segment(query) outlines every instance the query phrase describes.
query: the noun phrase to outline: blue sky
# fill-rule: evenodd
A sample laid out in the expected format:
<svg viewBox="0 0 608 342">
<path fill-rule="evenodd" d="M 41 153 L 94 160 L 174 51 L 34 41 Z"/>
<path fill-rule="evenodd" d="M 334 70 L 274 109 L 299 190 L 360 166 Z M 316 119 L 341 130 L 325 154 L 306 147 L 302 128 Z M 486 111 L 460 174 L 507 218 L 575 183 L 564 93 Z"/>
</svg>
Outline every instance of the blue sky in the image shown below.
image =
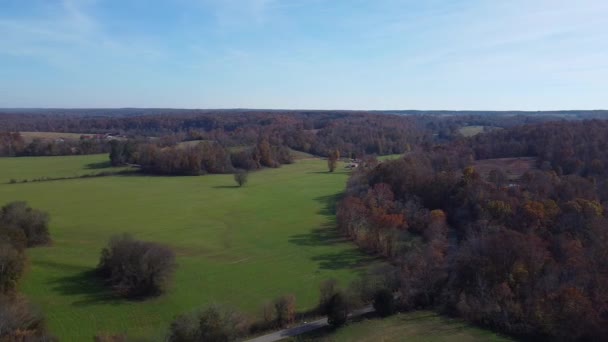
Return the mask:
<svg viewBox="0 0 608 342">
<path fill-rule="evenodd" d="M 363 109 L 461 109 L 494 110 L 608 109 L 608 1 L 602 0 L 216 0 L 0 0 L 0 107 L 121 107 Z"/>
</svg>

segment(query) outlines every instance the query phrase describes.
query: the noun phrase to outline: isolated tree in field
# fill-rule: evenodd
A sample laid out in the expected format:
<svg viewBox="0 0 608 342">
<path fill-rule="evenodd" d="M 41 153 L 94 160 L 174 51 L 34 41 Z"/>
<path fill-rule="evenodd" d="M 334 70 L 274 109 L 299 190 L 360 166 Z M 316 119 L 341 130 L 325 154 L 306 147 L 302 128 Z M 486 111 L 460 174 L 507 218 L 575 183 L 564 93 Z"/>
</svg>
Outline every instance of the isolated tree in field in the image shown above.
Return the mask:
<svg viewBox="0 0 608 342">
<path fill-rule="evenodd" d="M 332 296 L 327 305 L 327 316 L 328 322 L 331 326 L 335 327 L 339 327 L 345 324 L 347 320 L 349 312 L 350 307 L 348 299 L 346 295 L 341 291 L 339 291 Z"/>
<path fill-rule="evenodd" d="M 292 323 L 294 321 L 296 312 L 296 299 L 294 295 L 286 295 L 277 299 L 274 304 L 276 313 L 276 317 L 277 323 L 281 326 Z"/>
<path fill-rule="evenodd" d="M 337 166 L 337 163 L 340 157 L 339 151 L 337 150 L 333 150 L 332 152 L 331 150 L 328 156 L 328 168 L 330 172 L 334 172 Z"/>
<path fill-rule="evenodd" d="M 107 247 L 103 249 L 97 271 L 110 286 L 120 295 L 131 298 L 159 295 L 166 289 L 172 277 L 176 267 L 175 254 L 169 247 L 156 243 L 137 240 L 126 234 L 119 236 L 115 236 L 110 239 Z"/>
<path fill-rule="evenodd" d="M 48 227 L 49 217 L 47 213 L 30 207 L 26 202 L 11 202 L 0 209 L 0 225 L 6 227 L 5 229 L 21 231 L 24 235 L 26 239 L 27 247 L 29 247 L 46 244 L 50 242 L 50 236 Z"/>
<path fill-rule="evenodd" d="M 376 311 L 380 316 L 385 317 L 390 315 L 394 313 L 395 308 L 394 297 L 391 291 L 387 289 L 381 289 L 376 292 L 374 297 L 373 306 Z"/>
<path fill-rule="evenodd" d="M 234 179 L 238 186 L 241 187 L 247 183 L 248 179 L 248 172 L 245 170 L 239 169 L 241 170 L 237 170 L 234 174 Z"/>
</svg>

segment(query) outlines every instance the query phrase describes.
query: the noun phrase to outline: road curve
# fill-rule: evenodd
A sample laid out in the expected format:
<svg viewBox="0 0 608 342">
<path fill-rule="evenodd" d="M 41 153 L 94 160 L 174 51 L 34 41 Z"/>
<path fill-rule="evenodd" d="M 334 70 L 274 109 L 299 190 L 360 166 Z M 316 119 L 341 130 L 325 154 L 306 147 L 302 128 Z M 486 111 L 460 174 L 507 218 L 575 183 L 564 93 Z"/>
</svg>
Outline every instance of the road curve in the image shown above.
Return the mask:
<svg viewBox="0 0 608 342">
<path fill-rule="evenodd" d="M 244 341 L 247 342 L 272 342 L 279 341 L 285 338 L 296 336 L 302 334 L 328 326 L 327 317 L 307 323 L 297 326 L 285 329 Z M 374 311 L 373 307 L 369 306 L 362 309 L 356 310 L 348 316 L 351 318 L 357 317 Z"/>
</svg>

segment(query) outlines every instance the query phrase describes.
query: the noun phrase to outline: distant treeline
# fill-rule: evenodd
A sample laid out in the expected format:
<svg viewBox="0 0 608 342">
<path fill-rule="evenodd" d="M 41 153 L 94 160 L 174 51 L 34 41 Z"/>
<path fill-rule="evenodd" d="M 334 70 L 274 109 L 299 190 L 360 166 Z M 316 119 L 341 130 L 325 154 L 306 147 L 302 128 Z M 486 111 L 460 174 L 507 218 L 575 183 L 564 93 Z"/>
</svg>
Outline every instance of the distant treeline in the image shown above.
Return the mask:
<svg viewBox="0 0 608 342">
<path fill-rule="evenodd" d="M 32 131 L 102 133 L 113 132 L 134 138 L 141 137 L 168 137 L 176 141 L 195 140 L 205 140 L 214 141 L 225 147 L 242 146 L 254 146 L 261 137 L 266 137 L 272 145 L 282 146 L 317 155 L 326 155 L 329 150 L 341 149 L 342 155 L 359 154 L 387 154 L 404 152 L 408 144 L 416 143 L 421 139 L 422 131 L 413 119 L 402 116 L 349 112 L 230 112 L 185 112 L 180 111 L 170 114 L 156 114 L 120 117 L 108 116 L 101 117 L 95 116 L 20 114 L 0 114 L 0 131 L 7 132 Z"/>
<path fill-rule="evenodd" d="M 70 155 L 92 154 L 108 152 L 109 148 L 107 141 L 96 139 L 60 139 L 52 140 L 34 139 L 30 142 L 26 142 L 19 132 L 0 132 L 0 157 L 29 156 L 47 156 Z"/>
<path fill-rule="evenodd" d="M 349 181 L 346 196 L 338 206 L 337 213 L 340 230 L 364 249 L 391 259 L 396 266 L 393 278 L 393 290 L 400 292 L 400 305 L 411 308 L 434 307 L 510 334 L 540 340 L 597 341 L 608 339 L 608 172 L 608 121 L 590 121 L 535 124 L 492 132 L 451 144 L 418 149 L 397 160 L 379 163 L 373 160 L 364 161 Z M 511 179 L 500 169 L 493 170 L 484 178 L 473 167 L 475 159 L 536 156 L 539 168 L 527 171 L 520 179 Z"/>
<path fill-rule="evenodd" d="M 106 143 L 88 139 L 79 141 L 45 141 L 39 140 L 26 144 L 13 134 L 22 131 L 55 132 L 80 132 L 90 134 L 105 134 L 109 132 L 136 139 L 156 137 L 168 146 L 180 141 L 195 140 L 213 141 L 224 147 L 253 146 L 264 136 L 272 146 L 282 146 L 316 155 L 327 156 L 330 151 L 338 150 L 342 156 L 359 156 L 367 154 L 385 155 L 405 152 L 413 145 L 425 145 L 462 139 L 458 129 L 464 126 L 475 125 L 507 128 L 519 125 L 556 120 L 571 120 L 605 115 L 604 111 L 539 113 L 535 112 L 418 112 L 414 111 L 398 112 L 411 115 L 387 114 L 383 112 L 329 111 L 291 111 L 128 109 L 113 110 L 95 109 L 71 110 L 50 109 L 46 110 L 0 110 L 0 132 L 4 132 L 0 141 L 0 156 L 81 154 L 98 153 L 108 147 Z"/>
</svg>

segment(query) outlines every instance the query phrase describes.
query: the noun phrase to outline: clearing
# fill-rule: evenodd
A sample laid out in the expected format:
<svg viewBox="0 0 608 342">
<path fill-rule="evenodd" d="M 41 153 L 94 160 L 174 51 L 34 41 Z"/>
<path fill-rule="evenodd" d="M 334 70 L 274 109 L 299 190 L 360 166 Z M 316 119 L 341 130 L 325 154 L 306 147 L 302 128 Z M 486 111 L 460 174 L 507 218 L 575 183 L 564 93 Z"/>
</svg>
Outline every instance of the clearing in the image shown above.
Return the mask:
<svg viewBox="0 0 608 342">
<path fill-rule="evenodd" d="M 499 127 L 489 126 L 485 126 L 473 125 L 471 126 L 465 126 L 460 128 L 459 131 L 463 136 L 467 137 L 471 137 L 484 132 L 489 131 L 500 129 L 503 129 Z"/>
<path fill-rule="evenodd" d="M 500 170 L 505 173 L 505 174 L 509 180 L 514 181 L 520 179 L 526 172 L 536 168 L 536 158 L 532 157 L 523 157 L 519 158 L 506 158 L 490 159 L 478 160 L 473 163 L 475 170 L 486 180 L 491 170 Z"/>
</svg>

